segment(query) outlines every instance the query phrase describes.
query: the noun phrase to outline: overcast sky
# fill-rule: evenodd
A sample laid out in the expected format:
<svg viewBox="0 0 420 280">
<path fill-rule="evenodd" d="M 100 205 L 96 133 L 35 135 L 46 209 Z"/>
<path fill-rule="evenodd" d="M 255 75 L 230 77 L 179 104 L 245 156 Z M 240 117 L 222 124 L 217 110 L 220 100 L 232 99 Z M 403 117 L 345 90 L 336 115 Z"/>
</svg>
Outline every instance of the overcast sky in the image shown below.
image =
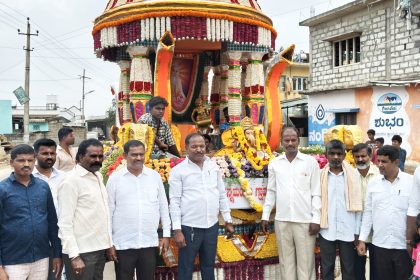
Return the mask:
<svg viewBox="0 0 420 280">
<path fill-rule="evenodd" d="M 22 49 L 26 42 L 26 36 L 18 36 L 17 28 L 26 33 L 26 17 L 31 17 L 32 33 L 39 29 L 39 37 L 33 36 L 31 41 L 34 50 L 31 54 L 31 83 L 30 88 L 31 106 L 45 106 L 47 94 L 56 94 L 60 107 L 80 106 L 82 83 L 78 76 L 86 69 L 86 76 L 93 78 L 87 81 L 84 92 L 95 91 L 86 96 L 85 105 L 86 116 L 103 115 L 106 109 L 111 106 L 112 97 L 110 91 L 110 84 L 118 89 L 119 68 L 116 64 L 102 61 L 94 56 L 91 32 L 94 18 L 102 13 L 108 0 L 55 0 L 0 0 L 0 99 L 11 99 L 13 105 L 18 103 L 12 92 L 20 86 L 24 87 L 25 53 Z M 308 51 L 308 27 L 299 27 L 299 22 L 310 17 L 312 5 L 315 15 L 352 1 L 346 0 L 296 0 L 292 1 L 278 0 L 259 0 L 260 6 L 267 15 L 272 18 L 274 26 L 278 33 L 276 48 L 296 43 L 296 51 Z"/>
</svg>

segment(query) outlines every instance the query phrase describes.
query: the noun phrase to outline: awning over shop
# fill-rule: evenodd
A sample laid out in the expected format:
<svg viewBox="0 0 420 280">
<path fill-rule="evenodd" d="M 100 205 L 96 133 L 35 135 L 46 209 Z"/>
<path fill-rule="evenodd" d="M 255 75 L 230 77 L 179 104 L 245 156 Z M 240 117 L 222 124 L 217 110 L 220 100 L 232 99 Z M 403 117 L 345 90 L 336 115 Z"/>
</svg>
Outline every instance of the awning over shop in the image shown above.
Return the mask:
<svg viewBox="0 0 420 280">
<path fill-rule="evenodd" d="M 341 108 L 337 109 L 333 109 L 325 110 L 325 112 L 334 113 L 358 113 L 360 110 L 360 108 Z"/>
<path fill-rule="evenodd" d="M 302 98 L 300 99 L 296 99 L 292 100 L 282 101 L 281 104 L 282 109 L 285 108 L 295 107 L 297 106 L 304 105 L 308 104 L 308 99 L 306 98 Z"/>
</svg>

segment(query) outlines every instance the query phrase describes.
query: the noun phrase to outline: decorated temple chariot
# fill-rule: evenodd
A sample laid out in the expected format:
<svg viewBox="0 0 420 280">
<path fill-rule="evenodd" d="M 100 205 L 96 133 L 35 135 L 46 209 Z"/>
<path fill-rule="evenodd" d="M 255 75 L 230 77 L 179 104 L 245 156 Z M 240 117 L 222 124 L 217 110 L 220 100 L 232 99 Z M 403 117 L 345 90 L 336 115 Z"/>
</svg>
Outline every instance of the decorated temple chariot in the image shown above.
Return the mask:
<svg viewBox="0 0 420 280">
<path fill-rule="evenodd" d="M 212 144 L 217 148 L 211 153 L 213 159 L 218 165 L 223 176 L 235 226 L 235 236 L 226 240 L 221 226 L 218 244 L 216 265 L 217 279 L 276 279 L 279 273 L 278 268 L 277 247 L 274 233 L 260 234 L 259 225 L 267 184 L 267 166 L 279 144 L 282 124 L 279 85 L 282 72 L 291 62 L 295 46 L 288 48 L 278 55 L 274 50 L 277 33 L 273 27 L 271 19 L 263 13 L 257 0 L 110 0 L 102 14 L 95 19 L 93 29 L 94 47 L 97 57 L 118 64 L 120 68 L 120 85 L 115 97 L 117 102 L 117 122 L 115 128 L 115 143 L 107 148 L 102 170 L 105 180 L 116 170 L 125 164 L 122 155 L 122 145 L 132 139 L 142 140 L 146 147 L 146 164 L 159 173 L 166 187 L 171 168 L 181 162 L 184 158 L 160 156 L 156 157 L 152 150 L 156 142 L 157 129 L 141 122 L 140 118 L 151 111 L 148 104 L 152 97 L 159 96 L 168 102 L 163 118 L 168 123 L 178 151 L 184 151 L 184 139 L 190 133 L 195 132 L 210 135 Z M 175 244 L 171 242 L 170 250 L 164 255 L 156 272 L 156 279 L 175 279 L 178 253 Z"/>
</svg>

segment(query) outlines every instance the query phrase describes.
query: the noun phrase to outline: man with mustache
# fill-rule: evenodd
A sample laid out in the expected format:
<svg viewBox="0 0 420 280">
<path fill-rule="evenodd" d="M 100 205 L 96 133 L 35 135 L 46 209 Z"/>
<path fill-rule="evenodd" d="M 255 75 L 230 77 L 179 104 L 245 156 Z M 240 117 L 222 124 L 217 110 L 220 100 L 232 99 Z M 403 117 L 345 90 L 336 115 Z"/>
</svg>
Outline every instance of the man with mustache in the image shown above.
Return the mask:
<svg viewBox="0 0 420 280">
<path fill-rule="evenodd" d="M 154 280 L 158 244 L 163 253 L 168 250 L 171 226 L 167 199 L 161 176 L 156 171 L 144 166 L 145 154 L 145 147 L 143 143 L 137 140 L 130 140 L 124 146 L 124 157 L 127 162 L 127 166 L 122 168 L 111 175 L 107 183 L 108 198 L 114 247 L 110 250 L 108 258 L 115 261 L 116 279 L 121 280 L 132 280 L 136 270 L 137 279 Z M 158 233 L 159 221 L 161 221 L 163 232 L 163 237 L 159 243 Z"/>
<path fill-rule="evenodd" d="M 232 234 L 234 231 L 224 184 L 217 165 L 209 158 L 205 154 L 205 142 L 203 136 L 197 133 L 187 135 L 185 143 L 188 156 L 185 160 L 173 168 L 170 173 L 169 184 L 170 212 L 173 226 L 175 242 L 179 248 L 178 269 L 178 278 L 184 280 L 191 280 L 194 267 L 194 261 L 197 254 L 199 254 L 199 258 L 201 275 L 201 279 L 206 280 L 215 280 L 214 265 L 216 253 L 217 239 L 219 226 L 218 217 L 220 211 L 225 221 L 226 232 Z"/>
<path fill-rule="evenodd" d="M 103 157 L 103 147 L 101 142 L 96 139 L 88 139 L 81 142 L 79 146 L 77 155 L 78 163 L 73 170 L 67 173 L 58 190 L 58 199 L 59 217 L 58 221 L 59 229 L 59 235 L 62 241 L 63 247 L 63 257 L 67 279 L 99 280 L 103 279 L 103 272 L 105 264 L 105 250 L 111 251 L 110 249 L 113 245 L 110 230 L 110 224 L 107 192 L 103 183 L 102 174 L 98 172 L 102 165 Z"/>
<path fill-rule="evenodd" d="M 409 204 L 409 199 L 413 184 L 413 176 L 404 172 L 399 169 L 399 151 L 397 147 L 386 145 L 378 150 L 379 169 L 382 176 L 378 176 L 370 181 L 368 185 L 365 206 L 360 234 L 359 243 L 357 249 L 360 256 L 366 254 L 366 243 L 370 232 L 373 230 L 372 244 L 377 278 L 383 280 L 394 280 L 409 279 L 412 272 L 412 265 L 410 256 L 407 251 L 407 245 L 411 245 L 411 239 L 406 239 L 406 216 L 408 212 Z"/>
<path fill-rule="evenodd" d="M 268 223 L 272 208 L 276 205 L 275 224 L 275 231 L 278 244 L 281 279 L 300 280 L 315 280 L 315 265 L 314 252 L 316 236 L 320 228 L 320 210 L 321 206 L 320 191 L 320 170 L 317 161 L 312 157 L 299 152 L 299 131 L 293 127 L 283 127 L 282 131 L 281 144 L 285 151 L 285 154 L 273 159 L 268 166 L 269 177 L 267 191 L 262 216 L 261 227 L 264 232 L 268 232 Z"/>
<path fill-rule="evenodd" d="M 356 165 L 356 167 L 360 175 L 361 186 L 362 190 L 362 196 L 363 204 L 364 206 L 368 182 L 380 174 L 377 166 L 371 163 L 372 151 L 371 147 L 366 144 L 361 143 L 353 147 L 352 152 Z M 365 278 L 366 256 L 357 256 L 355 265 L 356 277 L 357 280 L 364 280 Z M 371 248 L 372 248 L 371 243 L 372 233 L 370 233 L 368 238 L 367 247 L 370 251 L 369 259 L 370 271 L 370 280 L 377 280 L 376 273 L 375 275 L 376 270 L 374 266 L 374 255 Z"/>
<path fill-rule="evenodd" d="M 41 138 L 36 141 L 33 146 L 35 151 L 36 163 L 33 173 L 34 177 L 36 177 L 48 183 L 51 191 L 55 208 L 57 211 L 57 190 L 58 186 L 64 178 L 64 173 L 58 170 L 54 166 L 56 159 L 56 150 L 57 146 L 56 142 L 50 139 Z M 61 274 L 62 268 L 62 260 L 53 258 L 53 253 L 54 252 L 50 251 L 50 266 L 48 279 L 59 279 Z"/>
<path fill-rule="evenodd" d="M 8 178 L 0 182 L 0 280 L 15 280 L 38 279 L 43 280 L 48 278 L 50 247 L 52 248 L 57 278 L 59 276 L 61 267 L 61 246 L 58 234 L 57 218 L 52 195 L 48 184 L 42 180 L 34 177 L 32 173 L 35 162 L 34 149 L 28 145 L 22 144 L 12 149 L 10 163 L 14 171 Z"/>
<path fill-rule="evenodd" d="M 324 280 L 334 280 L 334 274 L 336 255 L 336 249 L 338 245 L 341 266 L 342 280 L 355 280 L 355 268 L 356 253 L 355 246 L 357 244 L 360 228 L 362 209 L 362 202 L 361 185 L 358 172 L 348 163 L 344 161 L 345 155 L 345 147 L 344 143 L 338 140 L 331 140 L 326 146 L 326 154 L 329 163 L 324 167 L 321 173 L 321 227 L 319 239 L 321 262 L 323 277 Z"/>
</svg>

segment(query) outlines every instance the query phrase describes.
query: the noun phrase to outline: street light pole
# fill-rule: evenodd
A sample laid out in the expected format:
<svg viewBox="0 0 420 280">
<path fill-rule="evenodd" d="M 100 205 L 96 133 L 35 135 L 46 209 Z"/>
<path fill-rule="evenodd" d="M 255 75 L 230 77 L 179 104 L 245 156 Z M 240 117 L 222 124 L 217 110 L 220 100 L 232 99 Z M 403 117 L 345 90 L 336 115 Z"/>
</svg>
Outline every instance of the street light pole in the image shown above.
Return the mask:
<svg viewBox="0 0 420 280">
<path fill-rule="evenodd" d="M 84 86 L 83 88 L 82 103 L 82 109 L 81 107 L 82 115 L 82 119 L 84 127 L 85 125 L 85 111 L 84 113 L 85 105 L 85 96 L 95 91 L 93 90 L 89 91 L 85 93 L 84 90 Z"/>
<path fill-rule="evenodd" d="M 83 69 L 83 74 L 81 77 L 79 74 L 80 79 L 82 79 L 82 104 L 81 108 L 82 118 L 82 123 L 84 127 L 85 125 L 85 115 L 84 111 L 85 107 L 85 95 L 89 94 L 87 93 L 85 93 L 85 80 L 87 79 L 91 79 L 91 78 L 86 76 L 85 73 L 85 69 Z M 91 91 L 88 93 L 92 92 L 94 91 Z"/>
<path fill-rule="evenodd" d="M 27 46 L 22 48 L 26 51 L 25 75 L 25 93 L 27 97 L 28 101 L 24 104 L 24 135 L 23 139 L 24 143 L 28 144 L 29 142 L 29 97 L 30 75 L 30 52 L 34 50 L 31 47 L 31 36 L 38 36 L 38 32 L 37 30 L 35 34 L 31 34 L 31 29 L 29 20 L 30 20 L 28 16 L 27 21 L 27 29 L 26 33 L 21 33 L 19 28 L 18 30 L 18 34 L 21 35 L 25 35 L 27 40 L 26 45 Z"/>
</svg>

